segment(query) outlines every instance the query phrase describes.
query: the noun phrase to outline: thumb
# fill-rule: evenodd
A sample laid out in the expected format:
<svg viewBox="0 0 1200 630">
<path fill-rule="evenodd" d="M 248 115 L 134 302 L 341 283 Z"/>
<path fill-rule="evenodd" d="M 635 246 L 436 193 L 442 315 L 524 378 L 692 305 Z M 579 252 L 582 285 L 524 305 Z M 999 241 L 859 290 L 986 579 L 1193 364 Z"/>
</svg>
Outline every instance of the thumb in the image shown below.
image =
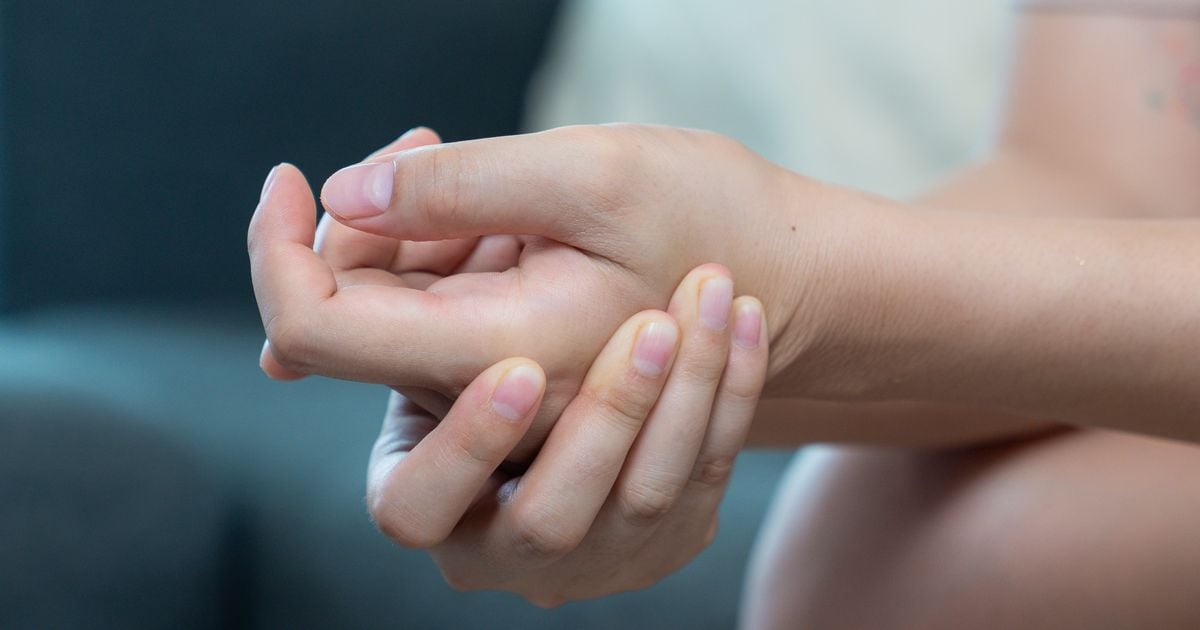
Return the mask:
<svg viewBox="0 0 1200 630">
<path fill-rule="evenodd" d="M 607 128 L 563 128 L 542 133 L 485 139 L 423 147 L 379 157 L 371 161 L 339 170 L 324 185 L 321 199 L 328 212 L 339 221 L 355 229 L 403 240 L 440 240 L 497 234 L 542 236 L 587 249 L 589 236 L 604 233 L 603 226 L 612 224 L 610 210 L 618 209 L 624 187 L 621 175 L 630 168 L 621 151 L 617 133 Z"/>
</svg>

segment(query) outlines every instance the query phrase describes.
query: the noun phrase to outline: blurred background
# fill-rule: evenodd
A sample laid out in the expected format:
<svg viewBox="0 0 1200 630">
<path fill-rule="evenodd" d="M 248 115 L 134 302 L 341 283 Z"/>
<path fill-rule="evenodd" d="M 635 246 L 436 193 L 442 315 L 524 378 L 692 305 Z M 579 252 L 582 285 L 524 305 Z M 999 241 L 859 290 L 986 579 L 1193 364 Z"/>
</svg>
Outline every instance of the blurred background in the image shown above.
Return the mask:
<svg viewBox="0 0 1200 630">
<path fill-rule="evenodd" d="M 912 194 L 971 157 L 993 106 L 1006 20 L 1002 2 L 820 0 L 575 0 L 360 0 L 219 0 L 179 3 L 121 0 L 0 0 L 0 627 L 329 627 L 726 628 L 734 625 L 746 558 L 777 478 L 793 453 L 744 454 L 723 510 L 719 539 L 695 563 L 651 589 L 543 612 L 506 593 L 453 593 L 424 554 L 395 548 L 371 527 L 363 503 L 365 464 L 387 397 L 380 387 L 318 379 L 292 384 L 271 383 L 256 369 L 262 334 L 249 283 L 244 233 L 267 170 L 284 159 L 302 167 L 314 185 L 415 125 L 431 126 L 451 141 L 577 123 L 622 120 L 704 127 L 732 135 L 777 162 L 824 179 L 900 196 Z"/>
</svg>

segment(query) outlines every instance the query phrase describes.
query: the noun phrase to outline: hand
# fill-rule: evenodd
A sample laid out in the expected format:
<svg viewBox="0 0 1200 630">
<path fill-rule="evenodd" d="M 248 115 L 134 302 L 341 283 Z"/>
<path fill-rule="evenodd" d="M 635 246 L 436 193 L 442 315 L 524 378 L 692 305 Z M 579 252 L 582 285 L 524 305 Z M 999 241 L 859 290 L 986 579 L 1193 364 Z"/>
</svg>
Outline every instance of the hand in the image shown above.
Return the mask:
<svg viewBox="0 0 1200 630">
<path fill-rule="evenodd" d="M 501 272 L 455 274 L 438 279 L 421 289 L 385 284 L 339 286 L 340 273 L 312 251 L 315 209 L 302 176 L 286 164 L 275 171 L 250 228 L 250 247 L 255 287 L 273 355 L 291 371 L 433 390 L 452 400 L 486 367 L 508 356 L 526 356 L 542 364 L 550 379 L 537 421 L 512 456 L 526 462 L 581 384 L 589 363 L 618 324 L 635 311 L 662 306 L 679 279 L 693 266 L 711 259 L 725 263 L 787 323 L 813 274 L 801 274 L 802 282 L 784 279 L 813 265 L 795 263 L 798 256 L 810 261 L 831 247 L 812 229 L 793 231 L 796 223 L 782 212 L 796 194 L 799 178 L 716 134 L 657 127 L 618 126 L 567 128 L 539 134 L 424 147 L 379 156 L 334 175 L 324 189 L 325 206 L 339 221 L 355 229 L 398 241 L 470 238 L 496 234 L 528 234 L 516 266 Z M 775 322 L 775 335 L 787 327 Z"/>
<path fill-rule="evenodd" d="M 670 314 L 648 310 L 626 321 L 608 342 L 529 469 L 515 478 L 496 469 L 529 426 L 546 381 L 539 367 L 527 359 L 509 359 L 490 368 L 469 385 L 441 423 L 399 395 L 395 395 L 369 464 L 368 497 L 371 514 L 382 531 L 403 546 L 428 548 L 449 582 L 457 588 L 511 590 L 542 606 L 649 586 L 685 564 L 711 542 L 716 530 L 716 511 L 737 453 L 746 436 L 766 373 L 767 343 L 761 305 L 753 298 L 739 298 L 732 306 L 734 322 L 717 330 L 703 323 L 705 306 L 697 298 L 698 284 L 711 280 L 718 269 L 708 265 L 689 274 L 671 301 Z"/>
<path fill-rule="evenodd" d="M 332 269 L 339 289 L 355 285 L 380 285 L 423 289 L 445 276 L 457 273 L 504 271 L 516 265 L 522 244 L 519 237 L 503 235 L 424 242 L 405 242 L 364 232 L 341 225 L 326 213 L 317 224 L 314 249 Z M 392 142 L 369 155 L 368 160 L 404 150 L 441 143 L 440 137 L 432 130 L 419 126 L 408 131 Z M 297 380 L 307 375 L 286 368 L 276 360 L 267 341 L 260 356 L 260 365 L 264 372 L 278 380 Z"/>
</svg>

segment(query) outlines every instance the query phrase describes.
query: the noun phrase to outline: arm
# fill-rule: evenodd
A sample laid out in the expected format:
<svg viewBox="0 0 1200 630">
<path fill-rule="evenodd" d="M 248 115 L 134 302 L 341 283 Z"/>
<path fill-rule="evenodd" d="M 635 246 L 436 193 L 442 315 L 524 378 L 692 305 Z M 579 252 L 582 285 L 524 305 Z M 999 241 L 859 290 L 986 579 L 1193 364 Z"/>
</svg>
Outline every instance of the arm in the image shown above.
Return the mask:
<svg viewBox="0 0 1200 630">
<path fill-rule="evenodd" d="M 863 265 L 851 278 L 876 279 L 848 296 L 866 316 L 833 318 L 856 325 L 813 336 L 803 352 L 781 360 L 803 366 L 798 390 L 847 398 L 920 398 L 964 402 L 976 407 L 1008 409 L 1007 413 L 943 405 L 899 404 L 843 405 L 777 400 L 763 407 L 755 428 L 757 442 L 808 436 L 908 443 L 994 437 L 1043 427 L 1014 413 L 1196 439 L 1196 395 L 1187 382 L 1196 375 L 1196 300 L 1181 289 L 1197 274 L 1196 226 L 1192 221 L 1156 222 L 1115 218 L 1183 217 L 1200 209 L 1200 78 L 1197 22 L 1129 16 L 1033 13 L 1024 15 L 1010 99 L 994 155 L 912 206 L 877 213 L 865 228 L 880 245 L 877 258 L 840 256 Z M 856 348 L 855 360 L 811 360 L 834 346 Z M 959 216 L 939 209 L 1010 216 Z"/>
<path fill-rule="evenodd" d="M 1017 415 L 1200 440 L 1191 410 L 1195 410 L 1195 298 L 1177 288 L 1196 275 L 1196 223 L 968 213 L 942 209 L 956 197 L 906 205 L 818 183 L 786 171 L 717 134 L 659 127 L 621 125 L 566 128 L 536 134 L 429 146 L 380 156 L 338 172 L 325 185 L 322 199 L 331 216 L 346 227 L 397 242 L 461 239 L 500 234 L 528 234 L 516 266 L 503 272 L 448 275 L 421 290 L 396 285 L 389 274 L 333 267 L 312 252 L 315 224 L 307 187 L 294 169 L 283 168 L 270 186 L 278 203 L 261 204 L 249 231 L 252 271 L 272 356 L 293 373 L 311 373 L 432 390 L 452 400 L 486 366 L 507 356 L 530 356 L 547 369 L 547 398 L 515 458 L 526 461 L 579 387 L 587 366 L 619 322 L 638 310 L 662 306 L 687 269 L 706 262 L 724 263 L 771 315 L 770 393 L 782 397 L 854 400 L 923 399 L 1003 410 Z M 1156 27 L 1191 47 L 1197 41 L 1188 21 L 1049 16 L 1025 17 L 1025 40 L 997 156 L 1056 193 L 1021 202 L 1019 187 L 975 173 L 980 210 L 1006 199 L 1038 216 L 1069 200 L 1104 217 L 1125 212 L 1182 215 L 1194 204 L 1198 157 L 1193 117 L 1145 106 L 1141 82 L 1157 76 L 1190 77 L 1150 41 Z M 1029 61 L 1037 47 L 1061 47 L 1061 59 Z M 1107 84 L 1084 72 L 1099 63 Z M 1173 160 L 1158 170 L 1130 165 L 1160 163 Z M 1172 83 L 1169 95 L 1192 94 Z"/>
</svg>

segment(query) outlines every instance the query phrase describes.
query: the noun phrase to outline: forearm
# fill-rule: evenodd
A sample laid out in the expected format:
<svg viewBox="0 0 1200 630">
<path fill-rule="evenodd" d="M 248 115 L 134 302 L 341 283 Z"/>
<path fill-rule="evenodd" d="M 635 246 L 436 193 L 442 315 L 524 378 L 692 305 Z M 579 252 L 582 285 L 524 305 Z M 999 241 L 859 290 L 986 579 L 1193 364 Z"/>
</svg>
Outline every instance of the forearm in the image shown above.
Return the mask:
<svg viewBox="0 0 1200 630">
<path fill-rule="evenodd" d="M 748 443 L 757 447 L 785 447 L 820 442 L 863 443 L 915 447 L 953 447 L 1013 438 L 1061 428 L 1059 423 L 1025 418 L 1006 412 L 952 404 L 903 401 L 863 403 L 836 402 L 791 398 L 776 398 L 762 402 Z M 921 206 L 944 208 L 962 212 L 987 212 L 1019 215 L 1049 209 L 1067 216 L 1120 214 L 1122 209 L 1099 191 L 1094 181 L 1081 181 L 1043 164 L 1028 152 L 1004 149 L 983 162 L 965 169 L 920 197 Z M 777 387 L 775 395 L 787 395 Z"/>
<path fill-rule="evenodd" d="M 776 396 L 817 395 L 838 398 L 922 398 L 1004 409 L 1011 413 L 1195 439 L 1197 402 L 1187 383 L 1196 377 L 1196 302 L 1184 288 L 1197 272 L 1197 225 L 1185 219 L 1173 224 L 1145 219 L 1197 216 L 1200 163 L 1199 111 L 1189 107 L 1187 69 L 1200 49 L 1194 20 L 1107 14 L 1022 14 L 1014 69 L 994 157 L 913 204 L 901 205 L 846 193 L 832 206 L 844 225 L 827 243 L 802 243 L 819 262 L 796 265 L 800 308 L 781 327 L 769 390 Z M 797 413 L 863 426 L 848 412 L 824 412 L 798 406 Z M 896 413 L 911 420 L 911 407 L 899 406 Z M 978 416 L 957 414 L 972 425 Z"/>
<path fill-rule="evenodd" d="M 984 409 L 958 404 L 913 401 L 847 402 L 779 398 L 760 402 L 746 446 L 762 448 L 790 448 L 817 443 L 846 443 L 915 448 L 956 448 L 1017 438 L 1063 429 L 1063 425 L 1026 418 L 994 409 Z"/>
<path fill-rule="evenodd" d="M 841 256 L 848 263 L 822 293 L 835 297 L 812 300 L 801 306 L 824 313 L 801 313 L 797 319 L 807 331 L 794 337 L 787 366 L 774 381 L 776 393 L 849 400 L 936 400 L 1003 409 L 1015 414 L 1187 439 L 1200 439 L 1200 387 L 1200 296 L 1186 289 L 1200 273 L 1200 223 L 1192 221 L 1138 221 L 1103 219 L 1057 219 L 964 214 L 913 206 L 882 206 L 874 202 L 857 212 L 856 251 Z"/>
</svg>

